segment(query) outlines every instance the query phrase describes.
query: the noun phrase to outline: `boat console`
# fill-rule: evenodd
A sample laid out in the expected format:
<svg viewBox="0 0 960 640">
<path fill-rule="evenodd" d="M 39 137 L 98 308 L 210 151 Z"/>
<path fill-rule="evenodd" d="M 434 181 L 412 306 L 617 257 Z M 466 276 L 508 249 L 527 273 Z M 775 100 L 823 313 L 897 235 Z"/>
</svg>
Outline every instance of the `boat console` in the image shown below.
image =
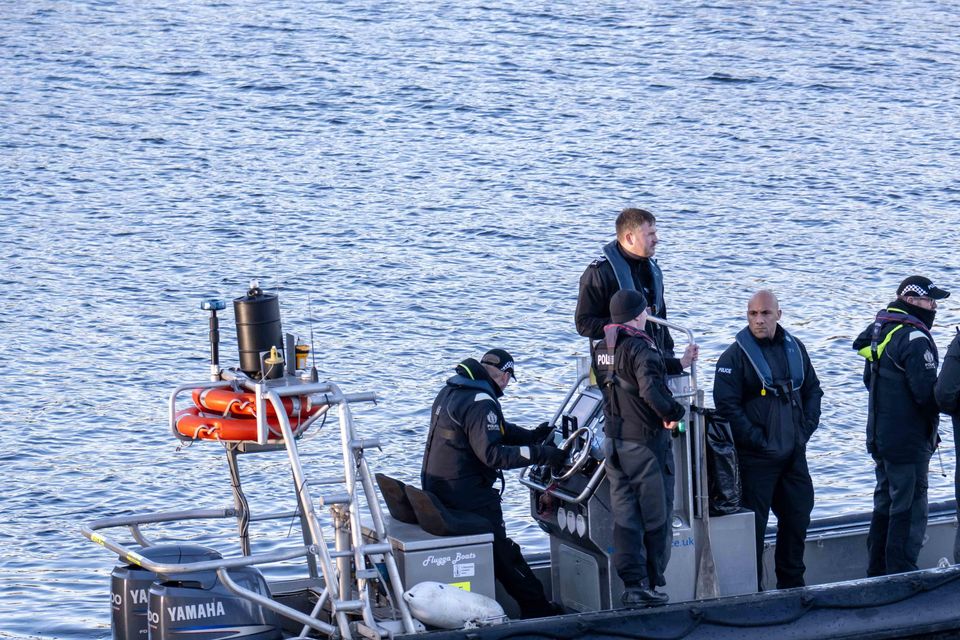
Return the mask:
<svg viewBox="0 0 960 640">
<path fill-rule="evenodd" d="M 557 475 L 542 467 L 523 472 L 521 482 L 531 489 L 531 515 L 550 537 L 551 579 L 554 600 L 571 610 L 585 612 L 618 607 L 623 587 L 613 566 L 613 521 L 609 485 L 603 465 L 604 420 L 601 391 L 591 377 L 589 357 L 578 360 L 578 378 L 553 420 L 557 428 L 556 443 L 571 451 L 571 465 Z M 703 392 L 696 386 L 696 368 L 689 373 L 670 377 L 667 383 L 675 398 L 686 407 L 683 432 L 672 439 L 675 468 L 674 508 L 671 521 L 673 533 L 664 590 L 672 603 L 706 597 L 751 593 L 757 591 L 753 513 L 746 510 L 717 518 L 709 515 L 705 453 L 704 420 L 699 408 L 703 407 Z M 681 326 L 663 322 L 672 328 L 693 335 Z M 722 557 L 711 552 L 716 546 L 725 549 Z"/>
</svg>

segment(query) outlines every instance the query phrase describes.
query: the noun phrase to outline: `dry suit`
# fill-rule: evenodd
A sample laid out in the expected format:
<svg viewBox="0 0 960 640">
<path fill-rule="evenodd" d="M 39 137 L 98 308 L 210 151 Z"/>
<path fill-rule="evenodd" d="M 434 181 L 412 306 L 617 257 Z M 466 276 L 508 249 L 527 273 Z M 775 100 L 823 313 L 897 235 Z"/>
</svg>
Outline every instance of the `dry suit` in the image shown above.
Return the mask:
<svg viewBox="0 0 960 640">
<path fill-rule="evenodd" d="M 614 564 L 619 576 L 627 588 L 642 586 L 645 580 L 651 589 L 665 584 L 664 576 L 672 537 L 671 518 L 674 495 L 674 465 L 670 433 L 663 423 L 683 419 L 685 408 L 674 399 L 667 386 L 664 359 L 654 340 L 643 331 L 622 325 L 611 324 L 605 328 L 605 337 L 594 350 L 594 365 L 603 394 L 605 423 L 604 463 L 611 490 L 611 507 L 614 518 Z"/>
<path fill-rule="evenodd" d="M 424 490 L 434 493 L 446 507 L 472 512 L 488 520 L 494 535 L 493 548 L 495 577 L 518 603 L 523 617 L 539 617 L 556 613 L 544 595 L 542 585 L 524 560 L 519 546 L 507 537 L 501 508 L 502 470 L 556 462 L 558 449 L 537 444 L 538 433 L 517 426 L 504 420 L 499 400 L 503 393 L 480 363 L 468 358 L 456 368 L 458 374 L 450 378 L 433 403 L 430 428 L 421 471 L 421 482 Z M 493 488 L 498 478 L 501 482 L 501 490 Z"/>
<path fill-rule="evenodd" d="M 819 424 L 823 392 L 804 345 L 778 324 L 773 339 L 757 340 L 746 327 L 738 334 L 736 340 L 717 361 L 713 394 L 716 411 L 729 420 L 737 451 L 742 487 L 742 506 L 755 512 L 758 588 L 762 588 L 762 556 L 765 533 L 771 509 L 778 519 L 775 559 L 777 588 L 803 587 L 805 567 L 803 560 L 806 534 L 814 502 L 814 491 L 806 460 L 806 444 Z"/>
<path fill-rule="evenodd" d="M 867 430 L 867 449 L 875 461 L 876 484 L 873 511 L 868 539 L 868 576 L 878 576 L 915 570 L 926 529 L 928 508 L 927 494 L 929 461 L 938 443 L 939 412 L 934 394 L 939 352 L 929 332 L 935 313 L 898 299 L 878 314 L 874 321 L 854 340 L 853 347 L 866 359 L 862 381 L 869 391 L 869 404 Z"/>
</svg>

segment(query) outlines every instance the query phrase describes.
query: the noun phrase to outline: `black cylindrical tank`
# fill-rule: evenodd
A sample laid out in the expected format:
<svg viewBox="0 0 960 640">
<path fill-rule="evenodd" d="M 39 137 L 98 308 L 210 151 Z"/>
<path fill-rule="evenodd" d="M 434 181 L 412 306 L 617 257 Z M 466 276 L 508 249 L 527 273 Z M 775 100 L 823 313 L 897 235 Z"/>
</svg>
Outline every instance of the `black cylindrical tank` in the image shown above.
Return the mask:
<svg viewBox="0 0 960 640">
<path fill-rule="evenodd" d="M 111 625 L 114 640 L 147 640 L 148 636 L 147 611 L 149 598 L 148 592 L 152 583 L 158 579 L 157 574 L 136 565 L 122 562 L 116 566 L 111 575 Z M 149 547 L 139 551 L 141 555 L 154 562 L 179 564 L 219 559 L 223 556 L 218 551 L 198 545 L 186 544 L 171 544 Z"/>
<path fill-rule="evenodd" d="M 240 367 L 243 372 L 252 377 L 261 377 L 261 355 L 265 352 L 269 353 L 273 346 L 281 353 L 284 347 L 282 333 L 278 295 L 263 292 L 255 282 L 245 296 L 234 299 L 234 307 Z M 271 367 L 266 378 L 280 378 L 283 374 L 283 363 Z"/>
<path fill-rule="evenodd" d="M 279 640 L 282 636 L 282 624 L 277 614 L 231 592 L 222 584 L 213 570 L 179 575 L 174 579 L 156 582 L 149 588 L 148 627 L 150 640 L 224 640 L 241 637 L 245 640 Z M 254 567 L 241 567 L 228 570 L 230 578 L 241 586 L 260 595 L 269 597 L 269 589 L 261 573 Z"/>
</svg>

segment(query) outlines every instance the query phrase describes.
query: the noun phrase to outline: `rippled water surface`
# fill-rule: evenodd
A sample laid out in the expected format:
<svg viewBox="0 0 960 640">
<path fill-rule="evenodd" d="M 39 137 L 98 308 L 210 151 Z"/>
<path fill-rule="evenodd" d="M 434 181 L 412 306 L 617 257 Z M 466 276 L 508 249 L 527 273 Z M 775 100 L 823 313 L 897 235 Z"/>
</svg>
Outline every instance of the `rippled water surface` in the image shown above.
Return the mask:
<svg viewBox="0 0 960 640">
<path fill-rule="evenodd" d="M 863 509 L 869 504 L 873 473 L 862 446 L 866 399 L 850 342 L 906 274 L 921 273 L 958 290 L 958 67 L 960 20 L 952 3 L 728 2 L 602 3 L 284 1 L 161 2 L 0 0 L 0 256 L 0 322 L 9 378 L 1 396 L 0 637 L 108 638 L 108 577 L 114 557 L 79 536 L 78 522 L 135 511 L 230 505 L 223 449 L 210 443 L 179 450 L 164 423 L 167 396 L 175 383 L 206 377 L 207 325 L 199 299 L 242 295 L 251 276 L 280 292 L 285 329 L 315 340 L 321 372 L 350 391 L 376 390 L 382 401 L 356 410 L 359 429 L 386 443 L 370 457 L 376 467 L 408 480 L 416 478 L 430 402 L 457 360 L 498 344 L 518 356 L 520 381 L 504 402 L 508 417 L 525 425 L 545 420 L 574 379 L 573 356 L 586 347 L 571 325 L 578 277 L 611 235 L 615 213 L 630 204 L 656 212 L 662 239 L 658 252 L 673 318 L 693 326 L 703 347 L 703 381 L 709 390 L 714 360 L 743 324 L 746 299 L 759 286 L 776 289 L 784 309 L 783 324 L 806 342 L 826 392 L 822 423 L 809 448 L 819 516 Z M 243 461 L 254 507 L 288 499 L 288 473 L 283 458 Z M 527 515 L 523 494 L 509 475 L 508 526 L 527 549 L 545 548 L 545 539 Z M 319 476 L 337 453 L 324 431 L 304 449 L 307 472 Z M 941 308 L 936 336 L 944 349 L 960 314 L 952 297 Z M 930 479 L 934 499 L 952 494 L 935 461 Z M 224 313 L 223 357 L 233 358 L 232 313 Z M 942 465 L 952 473 L 954 444 L 946 432 Z M 271 548 L 277 538 L 258 533 L 258 548 Z"/>
</svg>

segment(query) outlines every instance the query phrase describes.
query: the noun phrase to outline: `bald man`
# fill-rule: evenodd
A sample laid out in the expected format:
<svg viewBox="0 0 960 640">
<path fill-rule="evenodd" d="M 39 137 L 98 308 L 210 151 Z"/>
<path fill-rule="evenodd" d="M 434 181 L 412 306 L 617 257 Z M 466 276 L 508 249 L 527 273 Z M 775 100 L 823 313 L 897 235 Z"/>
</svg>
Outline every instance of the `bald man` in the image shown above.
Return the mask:
<svg viewBox="0 0 960 640">
<path fill-rule="evenodd" d="M 738 333 L 735 341 L 717 361 L 713 396 L 717 411 L 730 421 L 736 445 L 742 485 L 742 506 L 755 512 L 758 579 L 758 589 L 763 589 L 762 552 L 765 532 L 771 509 L 777 517 L 778 525 L 775 556 L 777 589 L 803 586 L 805 568 L 803 557 L 806 534 L 814 501 L 814 492 L 805 456 L 806 444 L 819 424 L 823 392 L 804 345 L 779 325 L 782 314 L 777 298 L 771 290 L 760 290 L 750 298 L 747 309 L 748 326 Z"/>
</svg>

